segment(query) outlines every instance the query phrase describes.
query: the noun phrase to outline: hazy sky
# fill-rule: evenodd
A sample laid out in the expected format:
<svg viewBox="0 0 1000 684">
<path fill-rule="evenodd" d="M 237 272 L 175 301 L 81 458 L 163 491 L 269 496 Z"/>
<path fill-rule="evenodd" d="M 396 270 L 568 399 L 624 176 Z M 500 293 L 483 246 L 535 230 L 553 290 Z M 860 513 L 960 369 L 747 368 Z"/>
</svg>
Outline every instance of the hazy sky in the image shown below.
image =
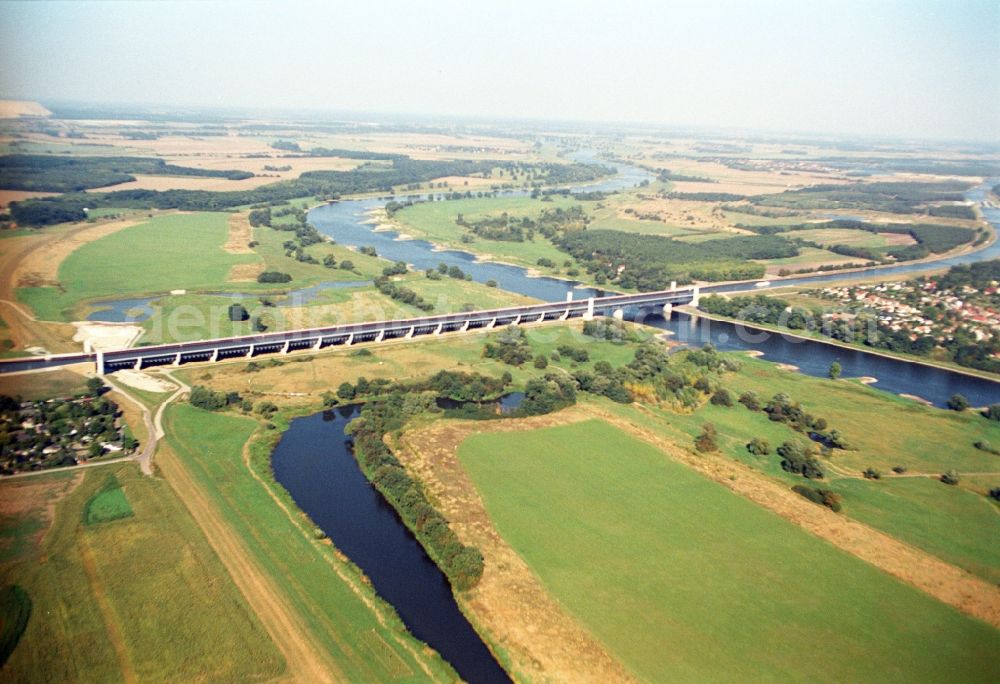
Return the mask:
<svg viewBox="0 0 1000 684">
<path fill-rule="evenodd" d="M 888 1 L 623 2 L 526 2 L 383 2 L 359 0 L 352 2 L 56 2 L 0 3 L 0 94 L 8 98 L 416 113 L 500 117 L 653 122 L 674 125 L 990 140 L 1000 140 L 1000 1 Z"/>
</svg>

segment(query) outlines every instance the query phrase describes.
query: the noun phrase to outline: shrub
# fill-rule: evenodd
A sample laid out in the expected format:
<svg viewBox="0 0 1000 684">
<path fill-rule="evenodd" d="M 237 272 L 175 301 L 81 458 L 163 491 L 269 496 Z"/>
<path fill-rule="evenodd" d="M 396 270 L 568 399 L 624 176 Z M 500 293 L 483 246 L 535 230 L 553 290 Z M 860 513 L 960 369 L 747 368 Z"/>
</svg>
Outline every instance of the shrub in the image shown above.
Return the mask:
<svg viewBox="0 0 1000 684">
<path fill-rule="evenodd" d="M 881 477 L 881 472 L 876 469 L 869 467 L 863 473 L 864 479 L 879 480 Z"/>
<path fill-rule="evenodd" d="M 741 394 L 738 401 L 751 411 L 759 411 L 761 407 L 760 401 L 758 395 L 752 391 L 746 391 Z"/>
<path fill-rule="evenodd" d="M 1000 487 L 994 487 L 989 490 L 988 496 L 996 501 L 1000 501 Z"/>
<path fill-rule="evenodd" d="M 731 407 L 735 404 L 731 393 L 726 388 L 719 388 L 712 396 L 710 400 L 713 405 L 728 407 Z"/>
<path fill-rule="evenodd" d="M 950 470 L 940 475 L 940 481 L 948 485 L 957 485 L 960 480 L 959 476 L 957 472 L 953 470 Z"/>
<path fill-rule="evenodd" d="M 947 402 L 947 407 L 952 410 L 957 411 L 964 411 L 969 408 L 969 402 L 967 398 L 960 394 L 956 394 L 952 395 Z"/>
<path fill-rule="evenodd" d="M 996 455 L 1000 455 L 1000 449 L 992 446 L 991 443 L 985 440 L 977 440 L 973 446 L 977 449 L 989 453 Z"/>
<path fill-rule="evenodd" d="M 241 322 L 249 319 L 249 314 L 244 306 L 239 303 L 232 303 L 228 309 L 228 314 L 230 321 Z"/>
<path fill-rule="evenodd" d="M 548 361 L 545 355 L 540 354 L 535 357 L 533 364 L 536 369 L 543 369 L 547 367 Z"/>
<path fill-rule="evenodd" d="M 718 451 L 717 436 L 717 431 L 715 427 L 712 423 L 705 423 L 702 428 L 702 432 L 696 438 L 694 444 L 697 451 L 702 453 Z"/>
<path fill-rule="evenodd" d="M 771 454 L 771 447 L 766 439 L 759 438 L 755 438 L 747 444 L 747 449 L 750 454 L 757 456 L 763 456 Z"/>
<path fill-rule="evenodd" d="M 987 419 L 995 421 L 1000 422 L 1000 403 L 993 403 L 983 411 L 983 414 Z"/>
<path fill-rule="evenodd" d="M 835 512 L 839 512 L 843 509 L 841 503 L 842 498 L 839 494 L 827 489 L 817 489 L 804 485 L 796 485 L 792 487 L 795 492 L 813 502 L 827 507 Z"/>
<path fill-rule="evenodd" d="M 901 465 L 897 465 L 892 468 L 893 472 L 897 474 L 902 474 L 908 471 L 906 467 Z"/>
</svg>

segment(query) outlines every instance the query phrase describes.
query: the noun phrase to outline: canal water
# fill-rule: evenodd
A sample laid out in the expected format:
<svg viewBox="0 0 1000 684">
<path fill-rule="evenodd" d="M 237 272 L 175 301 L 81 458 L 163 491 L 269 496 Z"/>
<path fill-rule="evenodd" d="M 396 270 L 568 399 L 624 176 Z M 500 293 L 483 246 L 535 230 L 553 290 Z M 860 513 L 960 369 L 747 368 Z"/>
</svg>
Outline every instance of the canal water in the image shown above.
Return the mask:
<svg viewBox="0 0 1000 684">
<path fill-rule="evenodd" d="M 510 682 L 507 676 L 456 605 L 449 583 L 393 509 L 363 475 L 351 451 L 350 438 L 343 432 L 348 422 L 359 414 L 360 407 L 352 405 L 293 420 L 273 452 L 272 465 L 276 480 L 287 489 L 297 504 L 328 536 L 336 547 L 365 572 L 378 594 L 394 607 L 412 634 L 438 651 L 466 682 Z"/>
</svg>

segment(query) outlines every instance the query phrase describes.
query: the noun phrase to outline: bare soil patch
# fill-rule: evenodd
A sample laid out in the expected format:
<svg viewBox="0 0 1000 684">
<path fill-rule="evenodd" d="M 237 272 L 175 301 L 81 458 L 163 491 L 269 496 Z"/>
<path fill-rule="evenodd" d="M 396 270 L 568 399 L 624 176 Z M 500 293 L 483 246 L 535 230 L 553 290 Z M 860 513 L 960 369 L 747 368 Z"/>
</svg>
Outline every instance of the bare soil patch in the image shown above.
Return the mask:
<svg viewBox="0 0 1000 684">
<path fill-rule="evenodd" d="M 40 527 L 31 537 L 31 543 L 36 546 L 40 545 L 46 533 L 54 520 L 57 504 L 82 482 L 85 473 L 78 470 L 73 476 L 66 478 L 35 477 L 22 479 L 0 480 L 0 516 L 23 519 L 37 517 L 42 523 Z M 13 537 L 0 537 L 0 550 L 16 541 Z"/>
<path fill-rule="evenodd" d="M 232 266 L 227 277 L 227 281 L 232 282 L 256 282 L 257 277 L 265 270 L 265 263 L 250 263 L 248 264 L 236 264 Z"/>
<path fill-rule="evenodd" d="M 77 331 L 73 338 L 74 341 L 83 343 L 85 349 L 89 347 L 92 351 L 108 351 L 128 348 L 132 346 L 139 337 L 143 334 L 144 330 L 141 326 L 122 324 L 82 321 L 73 323 Z"/>
<path fill-rule="evenodd" d="M 228 252 L 234 254 L 245 254 L 254 253 L 249 243 L 252 239 L 252 228 L 249 221 L 247 212 L 239 212 L 230 215 L 228 222 L 229 231 L 227 241 L 222 248 Z"/>
<path fill-rule="evenodd" d="M 130 387 L 146 391 L 163 393 L 173 391 L 177 389 L 176 385 L 160 378 L 149 375 L 140 371 L 130 370 L 120 370 L 113 375 L 115 379 Z"/>
<path fill-rule="evenodd" d="M 6 208 L 12 202 L 35 198 L 53 196 L 59 193 L 12 190 L 0 190 L 0 208 Z"/>
<path fill-rule="evenodd" d="M 141 175 L 135 174 L 136 180 L 105 187 L 89 189 L 85 192 L 96 193 L 124 190 L 156 190 L 160 191 L 173 190 L 231 191 L 253 189 L 262 185 L 275 182 L 275 178 L 257 177 L 239 180 L 233 180 L 225 178 L 189 176 L 175 176 Z"/>
<path fill-rule="evenodd" d="M 76 249 L 85 244 L 138 224 L 142 221 L 126 219 L 84 226 L 78 229 L 67 231 L 27 252 L 16 266 L 14 281 L 18 287 L 33 286 L 58 285 L 58 269 L 64 259 Z"/>
<path fill-rule="evenodd" d="M 624 667 L 610 656 L 601 644 L 556 602 L 521 558 L 494 529 L 481 499 L 457 458 L 457 447 L 470 435 L 484 430 L 505 431 L 532 429 L 586 419 L 587 415 L 576 408 L 556 415 L 493 423 L 487 426 L 477 421 L 438 421 L 429 426 L 405 433 L 395 450 L 401 461 L 418 476 L 425 485 L 463 543 L 478 546 L 485 558 L 485 572 L 478 586 L 460 599 L 466 610 L 504 648 L 511 660 L 511 670 L 528 681 L 618 682 L 634 680 Z"/>
<path fill-rule="evenodd" d="M 0 100 L 0 118 L 39 117 L 50 117 L 52 113 L 38 102 L 17 100 Z"/>
</svg>

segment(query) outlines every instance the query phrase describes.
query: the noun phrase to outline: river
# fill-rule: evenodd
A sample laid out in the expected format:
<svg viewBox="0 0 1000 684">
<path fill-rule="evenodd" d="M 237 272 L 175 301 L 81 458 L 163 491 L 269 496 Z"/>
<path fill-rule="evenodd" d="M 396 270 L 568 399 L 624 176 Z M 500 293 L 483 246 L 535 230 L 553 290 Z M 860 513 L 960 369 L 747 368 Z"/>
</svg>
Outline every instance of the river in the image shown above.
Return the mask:
<svg viewBox="0 0 1000 684">
<path fill-rule="evenodd" d="M 412 634 L 438 651 L 467 682 L 506 682 L 510 680 L 458 608 L 447 580 L 392 508 L 365 478 L 353 456 L 344 428 L 359 412 L 359 407 L 352 405 L 293 420 L 271 456 L 275 479 L 287 489 L 297 504 L 328 536 L 336 547 L 365 572 L 378 594 L 394 607 Z"/>
<path fill-rule="evenodd" d="M 845 376 L 877 377 L 876 387 L 899 394 L 915 395 L 942 407 L 953 393 L 965 394 L 975 406 L 1000 401 L 1000 383 L 960 373 L 883 357 L 875 354 L 776 334 L 748 336 L 746 327 L 703 319 L 694 327 L 686 316 L 674 316 L 670 321 L 654 315 L 645 317 L 644 322 L 674 334 L 677 340 L 692 344 L 712 343 L 724 350 L 758 350 L 769 360 L 798 366 L 803 373 L 824 376 L 834 360 L 841 362 Z M 478 282 L 496 281 L 500 288 L 543 301 L 562 301 L 570 294 L 575 298 L 599 296 L 605 292 L 573 281 L 547 277 L 532 277 L 526 269 L 508 264 L 478 260 L 474 254 L 458 250 L 441 250 L 425 240 L 403 239 L 395 231 L 376 231 L 369 221 L 371 211 L 383 207 L 389 197 L 341 201 L 317 207 L 309 212 L 309 219 L 320 232 L 349 247 L 373 246 L 379 255 L 393 261 L 404 261 L 419 270 L 437 267 L 441 263 L 460 268 Z M 919 274 L 933 269 L 1000 257 L 1000 240 L 985 249 L 935 262 L 905 264 L 878 270 L 883 274 Z M 150 303 L 154 298 L 102 302 L 102 310 L 91 315 L 90 319 L 119 322 L 143 320 L 152 310 Z M 573 191 L 614 191 L 633 187 L 653 176 L 641 168 L 614 163 L 618 175 L 578 187 Z M 858 273 L 831 273 L 780 280 L 782 285 L 823 285 L 860 277 Z M 328 288 L 356 286 L 360 283 L 325 283 L 289 293 L 278 305 L 289 303 L 301 305 Z M 705 286 L 703 292 L 759 291 L 753 282 Z M 982 204 L 989 187 L 1000 180 L 992 179 L 966 192 L 967 199 Z M 1000 228 L 1000 209 L 981 208 L 994 229 Z M 592 150 L 574 153 L 575 161 L 602 163 Z M 506 195 L 525 195 L 525 190 L 509 190 Z M 633 316 L 647 312 L 627 312 Z"/>
</svg>

